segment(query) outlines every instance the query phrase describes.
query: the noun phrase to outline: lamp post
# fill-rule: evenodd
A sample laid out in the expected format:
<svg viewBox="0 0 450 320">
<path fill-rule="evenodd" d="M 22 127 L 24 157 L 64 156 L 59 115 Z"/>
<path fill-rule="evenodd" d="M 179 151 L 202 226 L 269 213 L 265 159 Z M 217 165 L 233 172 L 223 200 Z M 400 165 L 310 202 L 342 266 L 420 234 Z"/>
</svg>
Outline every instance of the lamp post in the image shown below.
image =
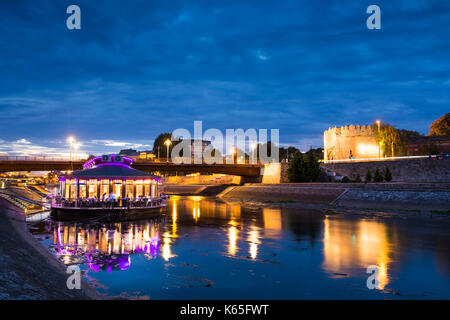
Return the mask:
<svg viewBox="0 0 450 320">
<path fill-rule="evenodd" d="M 237 152 L 235 147 L 233 147 L 230 151 L 232 156 L 233 162 L 234 164 L 235 162 L 235 157 L 237 156 L 236 154 Z"/>
<path fill-rule="evenodd" d="M 72 161 L 72 146 L 75 140 L 72 136 L 69 136 L 67 139 L 68 144 L 69 142 L 70 152 L 70 161 Z"/>
<path fill-rule="evenodd" d="M 256 144 L 253 140 L 253 143 L 252 141 L 250 145 L 251 151 L 251 164 L 255 164 L 256 162 L 256 158 L 255 154 L 256 148 Z"/>
<path fill-rule="evenodd" d="M 67 139 L 68 143 L 69 141 L 70 151 L 70 162 L 72 171 L 73 171 L 72 156 L 72 148 L 73 144 L 75 141 L 75 140 L 73 136 L 69 136 Z"/>
<path fill-rule="evenodd" d="M 165 143 L 167 147 L 167 164 L 169 161 L 169 147 L 171 143 L 171 142 L 168 138 L 165 142 Z"/>
<path fill-rule="evenodd" d="M 76 143 L 74 144 L 75 154 L 75 161 L 79 160 L 78 159 L 77 157 L 77 153 L 80 147 L 80 143 Z"/>
<path fill-rule="evenodd" d="M 379 140 L 378 145 L 379 161 L 381 158 L 381 146 L 380 131 L 380 120 L 377 120 L 376 122 L 378 126 L 378 132 Z"/>
</svg>

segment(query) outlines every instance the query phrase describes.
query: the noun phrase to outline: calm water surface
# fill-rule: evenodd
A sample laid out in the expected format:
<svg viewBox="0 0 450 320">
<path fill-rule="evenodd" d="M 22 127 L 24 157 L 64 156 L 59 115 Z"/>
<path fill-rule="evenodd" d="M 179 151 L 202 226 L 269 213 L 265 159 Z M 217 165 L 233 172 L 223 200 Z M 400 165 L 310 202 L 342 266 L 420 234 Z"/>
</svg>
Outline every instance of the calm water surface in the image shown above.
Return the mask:
<svg viewBox="0 0 450 320">
<path fill-rule="evenodd" d="M 142 221 L 107 223 L 97 220 L 58 223 L 50 220 L 30 223 L 30 231 L 44 243 L 65 264 L 79 264 L 86 278 L 98 287 L 98 291 L 107 295 L 134 298 L 167 299 L 364 299 L 409 299 L 450 298 L 450 238 L 448 221 L 368 217 L 361 215 L 329 215 L 305 209 L 271 209 L 267 208 L 249 209 L 237 204 L 227 204 L 219 200 L 197 197 L 172 197 L 165 216 Z M 371 265 L 379 266 L 379 290 L 369 290 L 366 285 L 367 277 L 366 268 Z"/>
</svg>

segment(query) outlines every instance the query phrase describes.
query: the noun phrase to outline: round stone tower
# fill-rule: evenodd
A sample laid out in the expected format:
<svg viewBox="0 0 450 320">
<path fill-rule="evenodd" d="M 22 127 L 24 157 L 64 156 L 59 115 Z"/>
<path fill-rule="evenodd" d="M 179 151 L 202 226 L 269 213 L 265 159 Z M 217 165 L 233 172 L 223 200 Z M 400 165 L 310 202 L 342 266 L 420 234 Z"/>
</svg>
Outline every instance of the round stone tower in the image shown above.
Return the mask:
<svg viewBox="0 0 450 320">
<path fill-rule="evenodd" d="M 335 127 L 330 127 L 328 130 L 324 131 L 324 160 L 336 160 L 353 159 L 374 158 L 378 158 L 379 151 L 374 132 L 371 126 L 349 125 L 351 126 Z"/>
</svg>

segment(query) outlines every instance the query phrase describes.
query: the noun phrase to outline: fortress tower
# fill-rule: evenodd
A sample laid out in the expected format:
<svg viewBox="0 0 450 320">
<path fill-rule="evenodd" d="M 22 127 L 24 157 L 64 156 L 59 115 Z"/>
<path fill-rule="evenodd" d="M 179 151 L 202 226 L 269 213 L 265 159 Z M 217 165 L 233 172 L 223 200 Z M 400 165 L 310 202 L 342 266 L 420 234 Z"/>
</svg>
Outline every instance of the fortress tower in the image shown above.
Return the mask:
<svg viewBox="0 0 450 320">
<path fill-rule="evenodd" d="M 371 158 L 377 158 L 379 151 L 374 132 L 371 126 L 349 125 L 351 126 L 335 127 L 330 128 L 324 132 L 324 160 L 333 160 L 350 159 L 352 156 L 354 159 Z"/>
</svg>

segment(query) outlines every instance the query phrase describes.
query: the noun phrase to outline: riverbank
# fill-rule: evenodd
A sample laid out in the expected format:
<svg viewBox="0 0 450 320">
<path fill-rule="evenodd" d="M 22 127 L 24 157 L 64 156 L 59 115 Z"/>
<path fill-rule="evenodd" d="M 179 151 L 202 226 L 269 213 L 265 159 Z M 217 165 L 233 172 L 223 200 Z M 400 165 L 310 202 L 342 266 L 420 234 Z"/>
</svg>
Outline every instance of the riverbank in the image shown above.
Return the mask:
<svg viewBox="0 0 450 320">
<path fill-rule="evenodd" d="M 322 208 L 335 207 L 369 209 L 379 209 L 395 211 L 399 210 L 432 212 L 448 214 L 450 207 L 450 183 L 373 183 L 369 184 L 359 183 L 285 183 L 283 184 L 248 184 L 236 186 L 228 186 L 222 191 L 216 194 L 209 192 L 211 196 L 216 196 L 225 200 L 266 204 L 275 203 L 280 203 L 307 206 L 314 206 Z M 200 195 L 207 192 L 213 186 L 192 185 L 174 186 L 168 186 L 168 193 L 182 195 Z"/>
<path fill-rule="evenodd" d="M 48 299 L 52 300 L 69 299 L 83 300 L 90 299 L 100 299 L 101 297 L 98 293 L 83 280 L 82 281 L 81 290 L 69 290 L 65 284 L 69 275 L 65 273 L 66 269 L 63 263 L 59 261 L 40 243 L 28 232 L 23 211 L 15 207 L 3 199 L 0 199 L 0 299 L 27 299 Z"/>
</svg>

